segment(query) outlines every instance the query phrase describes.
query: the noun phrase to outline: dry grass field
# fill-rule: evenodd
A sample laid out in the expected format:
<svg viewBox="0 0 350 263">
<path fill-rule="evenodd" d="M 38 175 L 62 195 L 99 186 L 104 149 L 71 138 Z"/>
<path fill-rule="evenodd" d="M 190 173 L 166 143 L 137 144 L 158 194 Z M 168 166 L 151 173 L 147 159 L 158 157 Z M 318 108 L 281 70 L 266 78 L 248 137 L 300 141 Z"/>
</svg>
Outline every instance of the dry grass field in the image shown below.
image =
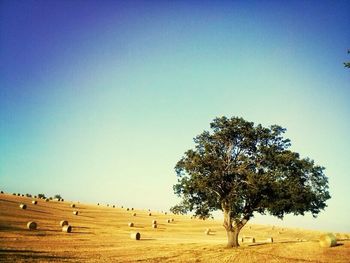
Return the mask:
<svg viewBox="0 0 350 263">
<path fill-rule="evenodd" d="M 350 240 L 338 241 L 337 247 L 327 248 L 320 247 L 317 241 L 321 232 L 289 228 L 284 228 L 259 225 L 246 225 L 240 236 L 254 236 L 257 243 L 243 243 L 238 249 L 225 249 L 226 235 L 221 221 L 192 219 L 188 216 L 168 215 L 151 210 L 151 217 L 148 210 L 140 210 L 128 211 L 124 208 L 93 204 L 80 204 L 75 201 L 76 207 L 71 209 L 71 202 L 64 202 L 39 200 L 37 205 L 31 204 L 32 198 L 0 194 L 0 262 L 157 262 L 328 262 L 350 262 Z M 59 224 L 61 220 L 67 220 L 72 227 L 72 233 L 63 233 Z M 26 226 L 28 221 L 35 221 L 38 225 L 37 230 L 28 230 Z M 142 235 L 140 241 L 132 240 L 129 235 L 134 232 L 138 232 Z M 159 228 L 152 228 L 152 220 L 157 220 Z M 28 206 L 26 210 L 18 208 L 22 202 Z M 274 243 L 264 242 L 268 237 L 273 237 Z M 208 236 L 204 233 L 207 228 L 213 230 Z M 133 222 L 135 227 L 129 227 L 128 222 Z M 78 211 L 79 215 L 73 215 L 73 211 Z M 168 223 L 167 220 L 172 218 L 173 222 Z"/>
</svg>

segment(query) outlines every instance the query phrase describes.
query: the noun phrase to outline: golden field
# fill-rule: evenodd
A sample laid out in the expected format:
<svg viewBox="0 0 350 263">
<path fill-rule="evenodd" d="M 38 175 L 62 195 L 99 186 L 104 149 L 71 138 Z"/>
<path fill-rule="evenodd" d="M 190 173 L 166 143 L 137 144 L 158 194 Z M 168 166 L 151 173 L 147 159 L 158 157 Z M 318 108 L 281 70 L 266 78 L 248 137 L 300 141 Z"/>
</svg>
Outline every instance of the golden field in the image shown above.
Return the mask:
<svg viewBox="0 0 350 263">
<path fill-rule="evenodd" d="M 256 243 L 243 243 L 238 249 L 226 249 L 226 234 L 221 221 L 192 219 L 188 216 L 174 215 L 153 211 L 151 217 L 149 211 L 137 209 L 128 211 L 124 208 L 118 207 L 114 208 L 105 204 L 82 204 L 75 201 L 76 209 L 70 206 L 73 202 L 46 201 L 38 198 L 38 205 L 31 204 L 32 198 L 0 194 L 0 262 L 7 262 L 178 262 L 350 262 L 350 242 L 347 238 L 339 241 L 337 247 L 323 248 L 319 246 L 318 239 L 322 232 L 300 229 L 275 227 L 264 225 L 252 225 L 248 223 L 241 232 L 240 236 L 251 236 L 256 239 Z M 67 220 L 72 227 L 72 233 L 63 233 L 59 224 L 61 220 Z M 38 225 L 37 230 L 28 230 L 26 226 L 28 221 L 35 221 Z M 140 232 L 141 240 L 132 240 L 129 235 L 134 232 Z M 268 243 L 263 240 L 273 236 L 274 243 Z M 152 220 L 157 220 L 158 228 L 152 228 Z M 25 210 L 18 207 L 22 203 L 28 205 Z M 208 227 L 212 230 L 208 236 L 204 232 Z M 129 227 L 128 222 L 133 222 L 135 227 Z M 79 211 L 79 215 L 73 215 L 73 211 Z M 174 218 L 173 222 L 168 223 L 167 219 Z"/>
</svg>

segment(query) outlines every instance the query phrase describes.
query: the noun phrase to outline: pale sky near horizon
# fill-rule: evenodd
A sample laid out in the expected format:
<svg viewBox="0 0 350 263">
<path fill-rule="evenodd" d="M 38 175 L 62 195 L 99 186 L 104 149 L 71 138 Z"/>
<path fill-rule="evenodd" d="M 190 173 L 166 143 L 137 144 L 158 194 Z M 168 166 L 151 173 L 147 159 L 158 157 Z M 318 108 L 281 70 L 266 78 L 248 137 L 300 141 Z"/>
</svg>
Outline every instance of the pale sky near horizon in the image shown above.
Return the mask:
<svg viewBox="0 0 350 263">
<path fill-rule="evenodd" d="M 286 135 L 292 142 L 292 149 L 326 167 L 332 199 L 327 202 L 328 206 L 315 220 L 310 216 L 287 216 L 283 222 L 268 216 L 257 216 L 252 223 L 275 224 L 333 231 L 350 231 L 349 187 L 350 139 L 350 69 L 344 68 L 343 62 L 350 61 L 350 15 L 350 1 L 219 1 L 54 1 L 37 1 L 1 0 L 0 5 L 0 189 L 8 192 L 60 194 L 67 199 L 89 202 L 102 202 L 142 208 L 165 209 L 179 202 L 171 187 L 176 181 L 174 167 L 185 151 L 193 146 L 193 138 L 204 130 L 208 130 L 210 122 L 217 116 L 236 116 L 265 125 L 278 124 L 288 129 Z"/>
</svg>

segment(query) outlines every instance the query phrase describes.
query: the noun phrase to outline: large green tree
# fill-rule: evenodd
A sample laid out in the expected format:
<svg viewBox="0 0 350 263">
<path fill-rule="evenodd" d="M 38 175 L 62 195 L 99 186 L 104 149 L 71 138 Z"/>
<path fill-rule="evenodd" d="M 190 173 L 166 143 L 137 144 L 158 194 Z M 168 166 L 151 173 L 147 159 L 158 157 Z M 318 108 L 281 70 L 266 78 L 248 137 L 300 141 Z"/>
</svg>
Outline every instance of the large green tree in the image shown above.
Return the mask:
<svg viewBox="0 0 350 263">
<path fill-rule="evenodd" d="M 175 168 L 178 178 L 178 183 L 174 185 L 174 192 L 182 198 L 182 202 L 174 207 L 171 211 L 183 213 L 193 210 L 196 217 L 205 218 L 210 216 L 212 211 L 222 210 L 224 217 L 224 227 L 227 231 L 228 247 L 239 247 L 238 238 L 239 232 L 250 219 L 257 213 L 264 214 L 268 213 L 282 219 L 285 214 L 304 215 L 305 212 L 311 212 L 314 217 L 326 207 L 325 201 L 330 198 L 328 190 L 328 181 L 323 172 L 324 168 L 317 165 L 310 158 L 301 158 L 298 153 L 289 150 L 291 140 L 283 138 L 284 128 L 274 125 L 267 128 L 237 117 L 229 118 L 223 117 L 214 119 L 210 126 L 211 132 L 205 131 L 194 139 L 195 148 L 188 150 L 177 164 Z"/>
</svg>

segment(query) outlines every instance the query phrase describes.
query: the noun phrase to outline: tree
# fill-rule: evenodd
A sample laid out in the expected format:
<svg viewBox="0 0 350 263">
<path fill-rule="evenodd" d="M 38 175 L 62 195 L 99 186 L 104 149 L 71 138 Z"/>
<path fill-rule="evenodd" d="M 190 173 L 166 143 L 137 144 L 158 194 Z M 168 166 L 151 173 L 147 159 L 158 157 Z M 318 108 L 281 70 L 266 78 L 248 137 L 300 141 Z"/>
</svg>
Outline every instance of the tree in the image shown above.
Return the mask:
<svg viewBox="0 0 350 263">
<path fill-rule="evenodd" d="M 304 215 L 305 212 L 311 212 L 314 217 L 326 207 L 325 203 L 330 197 L 328 190 L 328 178 L 323 174 L 324 168 L 317 165 L 309 158 L 300 158 L 299 154 L 290 150 L 290 140 L 282 137 L 286 130 L 276 124 L 267 128 L 259 124 L 255 126 L 253 122 L 249 122 L 237 117 L 229 118 L 223 117 L 214 119 L 210 126 L 213 132 L 205 131 L 194 139 L 195 148 L 186 151 L 183 157 L 177 163 L 175 167 L 178 178 L 178 183 L 174 185 L 174 192 L 182 198 L 182 202 L 175 207 L 179 211 L 194 211 L 195 215 L 201 218 L 208 218 L 213 210 L 223 210 L 224 220 L 223 226 L 226 230 L 228 239 L 228 247 L 239 247 L 238 238 L 239 232 L 250 219 L 257 213 L 264 214 L 268 213 L 282 219 L 287 214 Z"/>
<path fill-rule="evenodd" d="M 58 199 L 62 199 L 62 198 L 60 194 L 57 194 L 53 196 L 55 197 L 53 198 Z"/>
<path fill-rule="evenodd" d="M 38 198 L 45 199 L 46 198 L 45 194 L 38 194 Z"/>
</svg>

